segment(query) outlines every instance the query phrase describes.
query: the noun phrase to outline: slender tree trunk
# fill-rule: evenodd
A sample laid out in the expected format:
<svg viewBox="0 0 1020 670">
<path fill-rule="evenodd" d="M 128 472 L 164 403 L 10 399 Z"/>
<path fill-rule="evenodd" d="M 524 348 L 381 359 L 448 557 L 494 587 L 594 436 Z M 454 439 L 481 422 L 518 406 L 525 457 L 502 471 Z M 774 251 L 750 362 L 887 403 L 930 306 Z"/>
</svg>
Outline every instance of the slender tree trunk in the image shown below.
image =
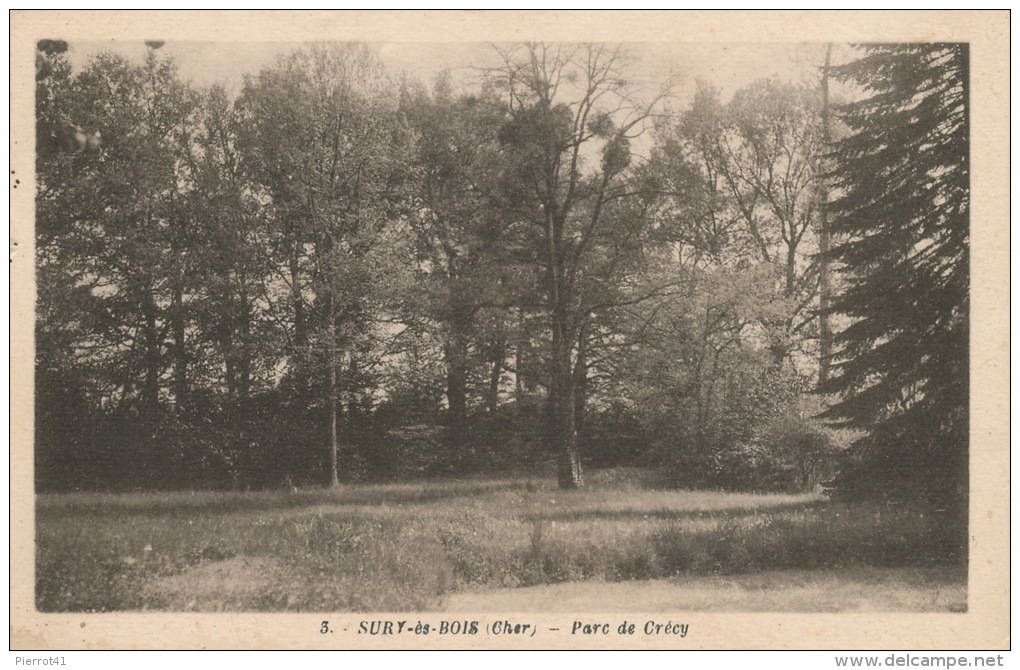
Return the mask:
<svg viewBox="0 0 1020 670">
<path fill-rule="evenodd" d="M 288 260 L 291 294 L 291 300 L 294 319 L 294 341 L 295 349 L 299 349 L 307 343 L 307 327 L 304 310 L 300 272 L 300 264 L 301 242 L 296 237 L 292 242 Z"/>
<path fill-rule="evenodd" d="M 588 351 L 588 326 L 586 322 L 579 330 L 577 341 L 577 348 L 576 361 L 574 365 L 574 416 L 575 432 L 579 435 L 583 434 L 585 425 L 586 405 L 588 390 L 588 373 L 589 369 L 587 357 Z"/>
<path fill-rule="evenodd" d="M 526 335 L 524 313 L 523 309 L 519 310 L 518 326 L 519 330 L 514 355 L 515 375 L 515 412 L 518 422 L 523 417 L 524 395 L 524 378 L 523 374 L 526 344 Z"/>
<path fill-rule="evenodd" d="M 339 488 L 338 469 L 338 441 L 337 418 L 338 405 L 337 388 L 336 332 L 335 300 L 332 293 L 329 298 L 329 317 L 328 374 L 328 406 L 330 425 L 330 488 Z"/>
<path fill-rule="evenodd" d="M 832 352 L 832 334 L 828 311 L 830 306 L 831 289 L 829 259 L 830 245 L 828 223 L 828 185 L 822 169 L 823 174 L 819 176 L 819 228 L 818 232 L 819 258 L 819 369 L 818 382 L 820 386 L 827 382 Z M 831 140 L 829 120 L 829 71 L 831 60 L 832 43 L 827 44 L 821 84 L 822 102 L 821 118 L 823 142 L 827 150 Z"/>
<path fill-rule="evenodd" d="M 160 352 L 159 333 L 157 327 L 157 307 L 153 297 L 150 281 L 150 286 L 146 288 L 142 306 L 144 321 L 143 329 L 145 352 L 145 373 L 142 398 L 143 406 L 150 417 L 154 416 L 159 404 L 160 380 Z"/>
<path fill-rule="evenodd" d="M 515 413 L 519 416 L 523 408 L 524 396 L 524 392 L 523 381 L 521 372 L 522 352 L 519 346 L 515 352 L 515 386 L 514 390 L 515 408 Z"/>
<path fill-rule="evenodd" d="M 178 285 L 174 288 L 172 304 L 172 327 L 174 335 L 174 391 L 176 407 L 178 414 L 186 409 L 188 398 L 187 363 L 187 357 L 185 337 L 185 325 L 182 287 Z"/>
<path fill-rule="evenodd" d="M 249 398 L 251 387 L 252 352 L 250 345 L 251 341 L 251 324 L 252 316 L 247 296 L 243 294 L 241 313 L 241 333 L 237 368 L 235 372 L 236 377 L 235 382 L 240 396 L 245 399 Z"/>
<path fill-rule="evenodd" d="M 496 411 L 498 405 L 499 391 L 499 386 L 506 354 L 506 345 L 505 340 L 500 339 L 492 346 L 492 365 L 486 402 L 487 410 L 491 413 Z"/>
<path fill-rule="evenodd" d="M 348 389 L 347 396 L 347 412 L 349 421 L 357 419 L 361 414 L 362 409 L 359 396 L 356 385 L 352 383 Z M 346 354 L 348 374 L 351 380 L 357 380 L 359 376 L 359 361 L 358 357 L 350 353 Z"/>
<path fill-rule="evenodd" d="M 232 335 L 228 329 L 226 333 L 222 333 L 218 339 L 218 344 L 224 353 L 225 373 L 225 380 L 228 396 L 232 398 L 236 398 L 238 394 L 238 374 L 232 342 Z"/>
<path fill-rule="evenodd" d="M 228 395 L 235 399 L 246 399 L 250 396 L 252 357 L 250 345 L 251 314 L 245 297 L 242 302 L 231 312 L 232 320 L 222 328 L 218 338 L 218 343 L 224 354 L 226 372 L 225 377 Z"/>
<path fill-rule="evenodd" d="M 328 406 L 330 425 L 330 487 L 335 488 L 339 487 L 338 471 L 338 436 L 337 413 L 338 409 L 337 388 L 337 373 L 335 361 L 331 361 L 329 365 L 329 393 Z"/>
</svg>

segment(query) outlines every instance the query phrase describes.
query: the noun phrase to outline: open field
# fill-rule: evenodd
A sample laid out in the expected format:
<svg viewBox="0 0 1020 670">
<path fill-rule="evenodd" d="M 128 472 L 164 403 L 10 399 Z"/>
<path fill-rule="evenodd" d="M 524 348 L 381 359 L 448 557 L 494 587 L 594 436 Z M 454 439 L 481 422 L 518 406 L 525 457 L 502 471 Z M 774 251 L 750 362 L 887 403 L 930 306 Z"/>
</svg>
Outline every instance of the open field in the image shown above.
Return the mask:
<svg viewBox="0 0 1020 670">
<path fill-rule="evenodd" d="M 618 471 L 594 472 L 586 490 L 560 492 L 552 479 L 504 480 L 481 479 L 405 484 L 347 486 L 336 490 L 40 495 L 37 499 L 37 607 L 42 611 L 168 610 L 173 611 L 394 611 L 446 609 L 482 610 L 488 601 L 495 607 L 556 609 L 541 603 L 561 602 L 579 610 L 595 602 L 603 611 L 636 607 L 760 611 L 810 611 L 871 610 L 962 611 L 966 606 L 966 571 L 929 559 L 940 519 L 912 511 L 831 503 L 816 495 L 763 495 L 667 490 L 655 487 L 642 472 Z"/>
</svg>

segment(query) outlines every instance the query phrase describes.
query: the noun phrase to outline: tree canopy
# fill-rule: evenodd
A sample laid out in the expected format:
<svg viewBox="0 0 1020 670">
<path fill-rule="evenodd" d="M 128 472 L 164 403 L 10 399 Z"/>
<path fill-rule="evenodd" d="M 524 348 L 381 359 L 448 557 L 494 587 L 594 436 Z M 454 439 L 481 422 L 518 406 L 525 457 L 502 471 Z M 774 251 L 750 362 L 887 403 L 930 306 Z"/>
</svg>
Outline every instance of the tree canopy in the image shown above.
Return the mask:
<svg viewBox="0 0 1020 670">
<path fill-rule="evenodd" d="M 281 486 L 491 473 L 553 472 L 563 489 L 584 486 L 584 465 L 659 467 L 675 486 L 807 492 L 830 482 L 839 494 L 892 491 L 948 505 L 966 493 L 968 281 L 967 51 L 961 44 L 866 46 L 860 59 L 831 69 L 819 59 L 803 82 L 759 79 L 726 96 L 705 83 L 685 98 L 672 80 L 649 83 L 636 74 L 626 44 L 524 44 L 495 47 L 499 63 L 459 82 L 447 72 L 428 83 L 387 71 L 371 45 L 347 43 L 305 45 L 248 75 L 237 92 L 185 82 L 160 42 L 149 43 L 142 63 L 103 53 L 72 69 L 64 42 L 42 41 L 37 52 L 37 485 L 41 488 Z M 865 93 L 830 113 L 829 79 Z M 839 332 L 829 367 L 829 328 Z"/>
<path fill-rule="evenodd" d="M 841 109 L 851 135 L 835 145 L 833 233 L 843 240 L 832 249 L 832 258 L 840 264 L 845 286 L 831 310 L 850 317 L 853 322 L 838 334 L 835 373 L 825 388 L 843 397 L 827 414 L 869 433 L 855 443 L 849 464 L 836 483 L 837 491 L 912 498 L 919 496 L 958 507 L 967 489 L 969 350 L 969 200 L 968 49 L 966 44 L 866 45 L 862 58 L 834 70 L 835 75 L 863 87 L 869 95 Z"/>
</svg>

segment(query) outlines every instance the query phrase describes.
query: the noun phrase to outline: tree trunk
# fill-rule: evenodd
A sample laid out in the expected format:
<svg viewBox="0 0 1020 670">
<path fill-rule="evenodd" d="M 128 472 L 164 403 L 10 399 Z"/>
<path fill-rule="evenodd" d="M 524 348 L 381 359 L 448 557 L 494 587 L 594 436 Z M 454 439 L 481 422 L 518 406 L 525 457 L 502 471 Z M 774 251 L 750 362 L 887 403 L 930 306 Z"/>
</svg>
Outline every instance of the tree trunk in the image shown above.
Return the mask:
<svg viewBox="0 0 1020 670">
<path fill-rule="evenodd" d="M 573 340 L 566 323 L 567 317 L 561 308 L 554 312 L 552 340 L 553 352 L 550 391 L 550 428 L 554 447 L 559 456 L 558 484 L 561 489 L 573 489 L 583 487 L 583 479 L 575 426 L 574 382 L 571 363 L 571 347 Z"/>
<path fill-rule="evenodd" d="M 519 330 L 514 354 L 515 392 L 515 414 L 518 421 L 522 420 L 524 405 L 524 366 L 525 350 L 527 346 L 524 313 L 523 309 L 519 309 L 518 322 Z"/>
<path fill-rule="evenodd" d="M 574 365 L 574 423 L 575 433 L 579 435 L 583 433 L 585 425 L 586 403 L 588 391 L 588 362 L 587 358 L 588 348 L 588 327 L 585 323 L 579 330 L 577 341 L 577 348 L 576 361 Z"/>
<path fill-rule="evenodd" d="M 251 326 L 252 316 L 247 297 L 245 294 L 242 298 L 241 319 L 241 333 L 237 368 L 235 372 L 235 382 L 240 396 L 245 399 L 249 398 L 251 387 L 252 352 L 250 345 L 251 341 Z"/>
<path fill-rule="evenodd" d="M 787 248 L 785 270 L 785 295 L 788 297 L 793 296 L 796 289 L 797 269 L 797 244 L 791 241 Z"/>
<path fill-rule="evenodd" d="M 575 489 L 583 486 L 583 476 L 577 440 L 577 433 L 575 424 L 573 382 L 568 369 L 567 374 L 561 376 L 561 380 L 557 385 L 559 398 L 555 406 L 559 455 L 558 484 L 560 489 Z"/>
<path fill-rule="evenodd" d="M 142 404 L 150 417 L 154 416 L 159 404 L 160 380 L 160 351 L 159 334 L 157 328 L 157 309 L 151 288 L 146 287 L 142 307 L 144 319 L 145 373 L 142 397 Z"/>
<path fill-rule="evenodd" d="M 229 331 L 225 333 L 221 333 L 218 339 L 218 344 L 224 353 L 225 373 L 225 380 L 228 397 L 232 398 L 236 398 L 238 394 L 238 374 L 234 357 L 232 341 L 232 335 Z"/>
<path fill-rule="evenodd" d="M 338 469 L 338 441 L 337 418 L 338 405 L 337 388 L 336 332 L 335 300 L 331 293 L 329 300 L 329 316 L 330 320 L 328 354 L 328 406 L 330 425 L 330 488 L 339 488 Z"/>
<path fill-rule="evenodd" d="M 574 423 L 574 385 L 572 373 L 571 356 L 573 337 L 569 327 L 569 303 L 566 289 L 565 256 L 562 250 L 565 219 L 557 216 L 547 205 L 545 226 L 549 255 L 549 299 L 552 317 L 551 360 L 551 381 L 549 391 L 549 412 L 552 446 L 558 454 L 558 484 L 561 489 L 575 489 L 584 485 Z"/>
<path fill-rule="evenodd" d="M 830 297 L 831 293 L 829 259 L 830 244 L 828 225 L 828 185 L 823 175 L 819 177 L 819 228 L 818 232 L 819 258 L 819 369 L 818 382 L 820 386 L 827 382 L 832 352 L 832 335 L 828 312 L 830 305 Z M 829 71 L 831 59 L 832 43 L 827 44 L 821 84 L 822 100 L 821 120 L 823 142 L 827 150 L 831 140 L 829 122 Z"/>
<path fill-rule="evenodd" d="M 447 387 L 446 392 L 449 411 L 448 418 L 450 427 L 456 440 L 459 436 L 466 421 L 467 387 L 467 376 L 468 372 L 466 344 L 461 337 L 458 335 L 453 337 L 451 342 L 446 346 L 445 351 L 447 362 Z"/>
<path fill-rule="evenodd" d="M 349 386 L 347 394 L 347 413 L 349 422 L 356 420 L 361 416 L 362 411 L 361 398 L 358 393 L 356 380 L 359 378 L 359 360 L 356 355 L 349 353 L 346 355 L 349 377 L 352 382 Z"/>
<path fill-rule="evenodd" d="M 336 362 L 331 360 L 329 366 L 329 396 L 328 403 L 329 407 L 330 433 L 330 487 L 335 488 L 339 487 L 338 471 L 338 436 L 337 415 L 338 407 Z"/>
<path fill-rule="evenodd" d="M 505 340 L 500 339 L 492 346 L 492 365 L 486 402 L 488 412 L 492 413 L 496 411 L 498 405 L 499 389 L 499 385 L 506 353 L 506 345 Z"/>
<path fill-rule="evenodd" d="M 307 342 L 307 327 L 304 310 L 300 272 L 300 264 L 301 242 L 297 239 L 292 240 L 288 261 L 290 280 L 291 300 L 294 317 L 294 341 L 295 349 L 300 350 Z"/>
<path fill-rule="evenodd" d="M 172 327 L 174 335 L 174 393 L 177 412 L 181 413 L 186 409 L 188 392 L 187 371 L 187 358 L 185 342 L 185 325 L 183 299 L 183 291 L 180 285 L 174 288 L 172 305 Z"/>
</svg>

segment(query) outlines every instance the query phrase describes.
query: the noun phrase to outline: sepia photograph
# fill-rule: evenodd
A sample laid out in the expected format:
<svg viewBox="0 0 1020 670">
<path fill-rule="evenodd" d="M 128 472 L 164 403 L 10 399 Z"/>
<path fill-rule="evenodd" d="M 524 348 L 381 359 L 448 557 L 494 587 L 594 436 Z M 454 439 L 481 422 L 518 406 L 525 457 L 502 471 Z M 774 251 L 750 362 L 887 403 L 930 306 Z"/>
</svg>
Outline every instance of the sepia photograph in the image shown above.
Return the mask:
<svg viewBox="0 0 1020 670">
<path fill-rule="evenodd" d="M 970 213 L 978 183 L 1004 184 L 977 151 L 974 100 L 990 87 L 973 40 L 1008 33 L 1008 13 L 960 12 L 964 35 L 940 39 L 778 30 L 788 12 L 765 13 L 707 41 L 683 29 L 684 21 L 728 20 L 716 13 L 621 13 L 632 33 L 605 40 L 607 14 L 582 12 L 592 30 L 491 33 L 501 12 L 239 12 L 261 31 L 230 40 L 195 27 L 217 12 L 126 12 L 139 26 L 115 31 L 116 16 L 83 12 L 96 28 L 76 35 L 48 12 L 24 12 L 12 22 L 12 68 L 23 70 L 12 135 L 12 229 L 12 283 L 27 292 L 12 313 L 12 421 L 12 571 L 12 648 L 724 648 L 1008 648 L 1008 406 L 975 402 L 974 393 L 1008 390 L 1008 372 L 975 367 L 974 343 L 1008 349 L 1004 322 L 986 330 L 989 283 L 1004 282 L 1009 212 L 986 204 L 980 224 Z M 820 615 L 878 622 L 891 632 L 792 633 Z M 449 37 L 378 30 L 387 23 L 450 25 Z M 753 640 L 741 616 L 770 629 L 788 620 L 791 637 Z M 513 19 L 561 27 L 571 12 L 510 12 Z M 153 617 L 173 630 L 172 642 L 131 636 Z M 970 638 L 943 639 L 915 621 L 921 614 Z M 185 631 L 202 620 L 224 623 L 216 632 Z M 674 30 L 641 32 L 659 17 Z"/>
</svg>

